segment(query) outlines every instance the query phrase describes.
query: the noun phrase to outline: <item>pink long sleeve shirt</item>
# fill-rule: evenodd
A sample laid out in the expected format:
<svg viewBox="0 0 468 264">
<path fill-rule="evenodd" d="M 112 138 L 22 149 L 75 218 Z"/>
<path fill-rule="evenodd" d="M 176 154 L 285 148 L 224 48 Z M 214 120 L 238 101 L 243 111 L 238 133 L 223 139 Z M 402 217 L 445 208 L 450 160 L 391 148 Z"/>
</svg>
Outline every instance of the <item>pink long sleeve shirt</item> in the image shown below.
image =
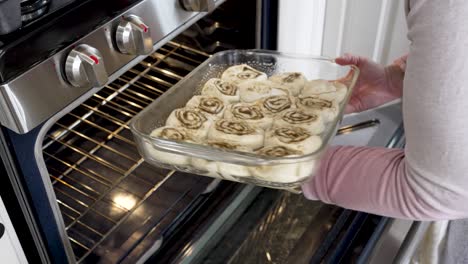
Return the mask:
<svg viewBox="0 0 468 264">
<path fill-rule="evenodd" d="M 359 147 L 335 147 L 330 149 L 325 156 L 318 172 L 312 180 L 302 186 L 305 196 L 352 209 L 393 217 L 420 220 L 430 220 L 468 218 L 468 21 L 468 2 L 464 0 L 410 0 L 407 13 L 408 37 L 411 42 L 410 50 L 407 62 L 403 90 L 403 116 L 406 139 L 406 149 L 394 149 Z"/>
</svg>

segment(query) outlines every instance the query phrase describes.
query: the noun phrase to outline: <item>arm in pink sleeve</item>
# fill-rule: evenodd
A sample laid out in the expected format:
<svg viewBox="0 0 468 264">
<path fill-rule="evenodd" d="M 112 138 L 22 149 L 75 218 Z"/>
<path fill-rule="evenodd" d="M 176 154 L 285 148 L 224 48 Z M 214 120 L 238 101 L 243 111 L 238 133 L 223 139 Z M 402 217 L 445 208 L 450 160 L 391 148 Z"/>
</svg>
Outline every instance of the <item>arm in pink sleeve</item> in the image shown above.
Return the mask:
<svg viewBox="0 0 468 264">
<path fill-rule="evenodd" d="M 311 181 L 303 185 L 304 195 L 312 199 L 317 198 L 326 202 L 352 209 L 394 217 L 421 220 L 468 218 L 468 68 L 467 64 L 468 46 L 468 30 L 465 19 L 468 12 L 468 2 L 462 0 L 446 1 L 412 0 L 407 19 L 408 25 L 408 37 L 411 42 L 410 51 L 407 60 L 402 99 L 406 144 L 405 150 L 362 147 L 333 147 L 325 154 L 319 171 Z"/>
<path fill-rule="evenodd" d="M 338 205 L 347 208 L 392 217 L 410 219 L 426 220 L 462 218 L 468 216 L 468 212 L 461 210 L 452 210 L 448 208 L 441 210 L 423 197 L 411 187 L 411 180 L 407 173 L 404 151 L 400 149 L 374 148 L 363 147 L 333 147 L 324 155 L 323 160 L 316 177 L 302 187 L 305 196 L 310 199 L 318 199 L 324 202 Z M 465 201 L 458 201 L 464 204 Z"/>
</svg>

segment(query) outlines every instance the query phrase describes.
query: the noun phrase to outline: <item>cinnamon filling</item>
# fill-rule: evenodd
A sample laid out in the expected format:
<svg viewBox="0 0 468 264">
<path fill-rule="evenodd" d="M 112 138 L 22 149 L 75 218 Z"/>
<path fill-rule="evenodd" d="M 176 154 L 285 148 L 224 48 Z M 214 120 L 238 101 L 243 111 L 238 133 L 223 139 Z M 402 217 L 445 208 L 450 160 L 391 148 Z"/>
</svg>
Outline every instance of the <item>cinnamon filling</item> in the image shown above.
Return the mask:
<svg viewBox="0 0 468 264">
<path fill-rule="evenodd" d="M 164 139 L 177 140 L 185 140 L 186 138 L 186 137 L 183 133 L 178 130 L 174 128 L 164 128 L 161 132 L 160 137 Z"/>
<path fill-rule="evenodd" d="M 283 157 L 293 155 L 299 155 L 303 154 L 299 151 L 293 150 L 283 146 L 275 146 L 273 147 L 265 147 L 258 151 L 258 154 L 267 156 L 278 157 Z"/>
<path fill-rule="evenodd" d="M 299 101 L 300 104 L 309 108 L 319 109 L 330 108 L 332 107 L 332 103 L 331 101 L 318 98 L 310 97 L 306 97 L 304 98 L 300 98 Z"/>
<path fill-rule="evenodd" d="M 284 96 L 273 96 L 264 100 L 263 105 L 267 110 L 273 113 L 277 113 L 282 111 L 291 107 L 291 101 L 288 97 Z"/>
<path fill-rule="evenodd" d="M 298 127 L 292 127 L 290 128 L 286 127 L 282 127 L 284 128 L 279 128 L 274 130 L 274 135 L 277 136 L 280 141 L 284 143 L 295 143 L 303 141 L 310 137 L 311 135 L 308 131 L 302 128 Z"/>
<path fill-rule="evenodd" d="M 199 108 L 201 110 L 211 114 L 216 114 L 220 113 L 223 109 L 224 108 L 224 104 L 220 99 L 213 97 L 209 98 L 202 98 L 200 99 Z"/>
<path fill-rule="evenodd" d="M 300 111 L 289 111 L 282 116 L 282 119 L 287 122 L 293 124 L 299 124 L 311 122 L 316 121 L 318 118 L 318 116 L 314 114 L 310 113 L 311 114 Z"/>
<path fill-rule="evenodd" d="M 230 83 L 222 81 L 223 80 L 217 80 L 215 83 L 216 88 L 224 95 L 233 96 L 237 93 L 238 87 Z"/>
<path fill-rule="evenodd" d="M 219 131 L 223 132 L 227 134 L 240 135 L 246 135 L 251 134 L 255 132 L 255 130 L 246 123 L 241 121 L 236 121 L 220 120 L 215 123 L 215 128 Z"/>
<path fill-rule="evenodd" d="M 300 73 L 293 73 L 289 74 L 285 77 L 283 78 L 283 82 L 286 83 L 291 83 L 298 79 L 301 75 Z"/>
<path fill-rule="evenodd" d="M 204 115 L 193 110 L 177 110 L 175 114 L 177 119 L 180 121 L 183 126 L 189 129 L 199 129 L 207 119 Z"/>
<path fill-rule="evenodd" d="M 262 75 L 261 74 L 261 73 L 249 67 L 243 67 L 242 72 L 238 73 L 237 76 L 240 79 L 246 80 L 249 79 L 254 79 Z"/>
<path fill-rule="evenodd" d="M 233 116 L 240 119 L 253 120 L 258 120 L 264 118 L 263 114 L 258 106 L 234 106 L 232 109 Z"/>
</svg>

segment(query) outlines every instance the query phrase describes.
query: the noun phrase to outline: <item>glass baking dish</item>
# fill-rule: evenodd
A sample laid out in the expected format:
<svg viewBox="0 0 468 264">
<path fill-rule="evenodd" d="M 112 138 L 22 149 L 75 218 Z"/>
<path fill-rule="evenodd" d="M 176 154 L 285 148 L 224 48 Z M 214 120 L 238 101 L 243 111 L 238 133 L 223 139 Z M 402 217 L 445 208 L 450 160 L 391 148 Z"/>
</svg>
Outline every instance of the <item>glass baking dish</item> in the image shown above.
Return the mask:
<svg viewBox="0 0 468 264">
<path fill-rule="evenodd" d="M 131 120 L 130 126 L 139 150 L 144 159 L 148 162 L 156 166 L 174 170 L 273 188 L 284 189 L 297 192 L 301 183 L 313 177 L 319 161 L 329 142 L 335 134 L 346 104 L 358 77 L 359 69 L 353 66 L 340 66 L 328 58 L 297 55 L 260 50 L 230 50 L 217 53 L 212 56 L 152 103 Z M 226 150 L 203 145 L 163 139 L 150 136 L 151 132 L 156 128 L 164 126 L 166 120 L 173 110 L 184 107 L 187 101 L 194 95 L 199 94 L 205 82 L 211 78 L 220 77 L 223 71 L 229 67 L 237 64 L 246 64 L 270 75 L 282 72 L 302 72 L 308 80 L 318 79 L 333 80 L 338 80 L 347 86 L 348 90 L 345 98 L 340 104 L 338 117 L 327 123 L 325 130 L 321 135 L 323 143 L 320 148 L 313 153 L 301 156 L 285 157 L 267 157 L 249 153 Z"/>
</svg>

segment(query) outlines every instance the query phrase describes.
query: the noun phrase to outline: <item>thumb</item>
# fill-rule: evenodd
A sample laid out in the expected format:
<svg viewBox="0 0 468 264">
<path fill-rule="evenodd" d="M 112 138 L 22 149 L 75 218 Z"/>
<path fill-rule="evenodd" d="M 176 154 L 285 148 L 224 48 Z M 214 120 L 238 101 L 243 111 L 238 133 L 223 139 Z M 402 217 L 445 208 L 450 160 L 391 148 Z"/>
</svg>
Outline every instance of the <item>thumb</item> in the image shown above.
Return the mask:
<svg viewBox="0 0 468 264">
<path fill-rule="evenodd" d="M 345 53 L 345 54 L 341 56 L 336 58 L 335 61 L 337 64 L 345 66 L 346 65 L 355 65 L 359 67 L 360 66 L 367 61 L 366 60 L 366 59 L 362 57 L 353 55 L 348 53 Z"/>
</svg>

